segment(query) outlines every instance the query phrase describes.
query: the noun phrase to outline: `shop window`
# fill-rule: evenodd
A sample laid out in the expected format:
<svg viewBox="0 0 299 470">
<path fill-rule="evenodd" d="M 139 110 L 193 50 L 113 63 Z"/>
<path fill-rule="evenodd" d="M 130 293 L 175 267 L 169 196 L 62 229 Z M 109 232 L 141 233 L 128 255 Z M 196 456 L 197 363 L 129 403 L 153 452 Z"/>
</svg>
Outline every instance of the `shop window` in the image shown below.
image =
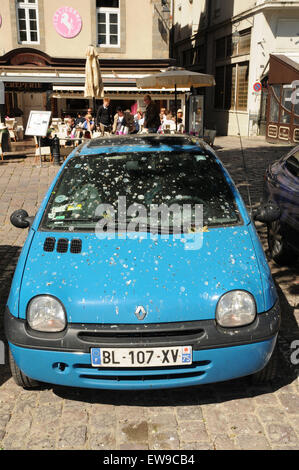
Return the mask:
<svg viewBox="0 0 299 470">
<path fill-rule="evenodd" d="M 214 16 L 215 18 L 219 18 L 221 14 L 221 0 L 214 0 Z"/>
<path fill-rule="evenodd" d="M 19 43 L 24 44 L 39 44 L 39 30 L 38 7 L 38 0 L 16 0 L 17 16 L 18 35 L 18 39 Z"/>
<path fill-rule="evenodd" d="M 206 48 L 204 44 L 202 44 L 196 48 L 196 53 L 195 64 L 198 65 L 203 66 L 205 65 L 206 55 Z"/>
<path fill-rule="evenodd" d="M 120 0 L 96 0 L 97 12 L 97 37 L 98 45 L 102 47 L 120 47 Z"/>
<path fill-rule="evenodd" d="M 169 100 L 168 103 L 168 108 L 171 114 L 172 113 L 174 117 L 175 115 L 175 111 L 176 107 L 175 106 L 175 100 Z M 181 109 L 182 107 L 182 102 L 179 98 L 177 101 L 177 109 Z"/>
<path fill-rule="evenodd" d="M 271 95 L 270 108 L 270 114 L 269 118 L 270 122 L 274 122 L 277 123 L 279 119 L 279 103 L 276 98 L 275 96 Z"/>
<path fill-rule="evenodd" d="M 291 120 L 292 104 L 292 95 L 293 89 L 289 86 L 283 86 L 282 95 L 282 112 L 281 119 L 280 121 L 285 124 L 290 124 Z"/>
<path fill-rule="evenodd" d="M 215 79 L 216 83 L 215 90 L 215 100 L 214 104 L 215 108 L 221 109 L 224 108 L 224 96 L 225 76 L 225 66 L 221 66 L 216 68 Z"/>
<path fill-rule="evenodd" d="M 237 51 L 236 55 L 239 55 L 250 54 L 251 46 L 251 29 L 243 31 L 240 32 L 240 39 L 237 45 Z"/>
<path fill-rule="evenodd" d="M 247 29 L 239 32 L 239 37 L 237 42 L 233 41 L 233 35 L 226 36 L 216 40 L 216 60 L 219 60 L 227 58 L 235 57 L 241 55 L 249 55 L 251 48 L 251 29 Z"/>
<path fill-rule="evenodd" d="M 238 64 L 237 67 L 237 78 L 236 101 L 236 106 L 237 110 L 247 110 L 248 92 L 248 81 L 249 69 L 249 65 L 250 64 L 247 63 L 243 64 Z"/>
<path fill-rule="evenodd" d="M 215 108 L 232 110 L 245 111 L 247 110 L 248 93 L 248 84 L 249 62 L 224 66 L 216 68 Z"/>
<path fill-rule="evenodd" d="M 279 85 L 273 85 L 272 88 L 272 90 L 278 102 L 280 102 L 281 92 L 281 86 Z"/>
<path fill-rule="evenodd" d="M 299 102 L 296 102 L 294 105 L 294 123 L 295 125 L 299 125 Z"/>
<path fill-rule="evenodd" d="M 226 73 L 225 94 L 225 109 L 234 109 L 235 107 L 235 102 L 236 80 L 236 74 L 237 68 L 234 64 L 230 66 L 226 66 Z"/>
<path fill-rule="evenodd" d="M 226 52 L 226 38 L 224 37 L 217 40 L 216 41 L 216 60 L 219 60 L 225 58 Z"/>
</svg>

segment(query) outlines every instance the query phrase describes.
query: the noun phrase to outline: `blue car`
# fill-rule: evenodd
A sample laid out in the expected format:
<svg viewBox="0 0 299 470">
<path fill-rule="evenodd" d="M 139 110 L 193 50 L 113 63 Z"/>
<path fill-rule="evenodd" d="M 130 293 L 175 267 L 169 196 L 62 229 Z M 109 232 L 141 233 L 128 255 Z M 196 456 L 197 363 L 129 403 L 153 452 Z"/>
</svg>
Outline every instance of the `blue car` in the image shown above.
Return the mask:
<svg viewBox="0 0 299 470">
<path fill-rule="evenodd" d="M 293 263 L 297 260 L 299 253 L 299 151 L 299 145 L 293 149 L 288 154 L 278 161 L 273 163 L 267 170 L 265 175 L 264 202 L 272 202 L 276 204 L 280 210 L 279 217 L 275 220 L 267 224 L 268 234 L 268 244 L 271 257 L 277 264 L 281 265 Z"/>
<path fill-rule="evenodd" d="M 40 382 L 87 388 L 132 390 L 186 387 L 228 380 L 251 375 L 257 383 L 274 379 L 277 363 L 277 339 L 280 323 L 280 308 L 274 283 L 253 223 L 235 186 L 211 147 L 199 140 L 183 136 L 140 135 L 94 139 L 76 148 L 65 161 L 34 218 L 21 209 L 12 214 L 11 221 L 17 227 L 30 229 L 17 266 L 5 312 L 5 330 L 9 345 L 11 372 L 17 384 L 26 388 L 36 387 Z"/>
</svg>

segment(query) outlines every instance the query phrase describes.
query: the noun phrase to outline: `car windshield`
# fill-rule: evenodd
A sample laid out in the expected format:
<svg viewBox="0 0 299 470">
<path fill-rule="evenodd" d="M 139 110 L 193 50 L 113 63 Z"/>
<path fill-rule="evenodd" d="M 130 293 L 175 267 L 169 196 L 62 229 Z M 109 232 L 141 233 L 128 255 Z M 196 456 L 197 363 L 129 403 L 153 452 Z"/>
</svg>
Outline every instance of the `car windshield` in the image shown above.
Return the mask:
<svg viewBox="0 0 299 470">
<path fill-rule="evenodd" d="M 155 152 L 130 152 L 95 155 L 82 155 L 71 158 L 63 170 L 51 195 L 39 229 L 50 231 L 94 231 L 99 220 L 108 219 L 119 220 L 120 200 L 122 205 L 122 221 L 125 203 L 126 207 L 125 224 L 139 217 L 143 222 L 143 229 L 150 230 L 150 212 L 152 208 L 164 207 L 188 208 L 191 228 L 197 211 L 195 207 L 201 206 L 203 214 L 203 226 L 234 225 L 240 221 L 234 197 L 221 168 L 214 157 L 197 151 Z M 170 232 L 174 216 L 170 211 L 166 216 L 158 218 L 155 224 L 156 228 Z M 115 231 L 120 231 L 120 226 L 116 222 Z"/>
</svg>

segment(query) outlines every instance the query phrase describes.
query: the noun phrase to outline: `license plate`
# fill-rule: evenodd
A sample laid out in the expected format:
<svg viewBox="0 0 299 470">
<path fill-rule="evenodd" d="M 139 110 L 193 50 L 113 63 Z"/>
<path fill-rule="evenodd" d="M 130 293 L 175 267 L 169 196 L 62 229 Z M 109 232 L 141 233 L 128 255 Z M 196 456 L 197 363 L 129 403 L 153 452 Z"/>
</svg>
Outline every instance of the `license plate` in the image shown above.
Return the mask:
<svg viewBox="0 0 299 470">
<path fill-rule="evenodd" d="M 192 346 L 178 346 L 180 347 L 162 348 L 118 348 L 114 349 L 106 348 L 91 348 L 91 363 L 93 367 L 120 367 L 140 368 L 149 367 L 164 367 L 186 365 L 192 364 Z"/>
</svg>

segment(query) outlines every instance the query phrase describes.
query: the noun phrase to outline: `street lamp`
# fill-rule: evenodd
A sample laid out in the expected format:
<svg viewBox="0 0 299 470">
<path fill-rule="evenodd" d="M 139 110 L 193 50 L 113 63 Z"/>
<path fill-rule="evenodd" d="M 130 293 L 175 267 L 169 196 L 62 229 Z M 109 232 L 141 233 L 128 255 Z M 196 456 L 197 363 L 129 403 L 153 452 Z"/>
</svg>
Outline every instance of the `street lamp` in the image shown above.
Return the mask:
<svg viewBox="0 0 299 470">
<path fill-rule="evenodd" d="M 240 35 L 239 30 L 238 32 L 237 30 L 233 32 L 232 37 L 232 41 L 233 45 L 238 45 L 238 44 L 240 40 Z"/>
</svg>

